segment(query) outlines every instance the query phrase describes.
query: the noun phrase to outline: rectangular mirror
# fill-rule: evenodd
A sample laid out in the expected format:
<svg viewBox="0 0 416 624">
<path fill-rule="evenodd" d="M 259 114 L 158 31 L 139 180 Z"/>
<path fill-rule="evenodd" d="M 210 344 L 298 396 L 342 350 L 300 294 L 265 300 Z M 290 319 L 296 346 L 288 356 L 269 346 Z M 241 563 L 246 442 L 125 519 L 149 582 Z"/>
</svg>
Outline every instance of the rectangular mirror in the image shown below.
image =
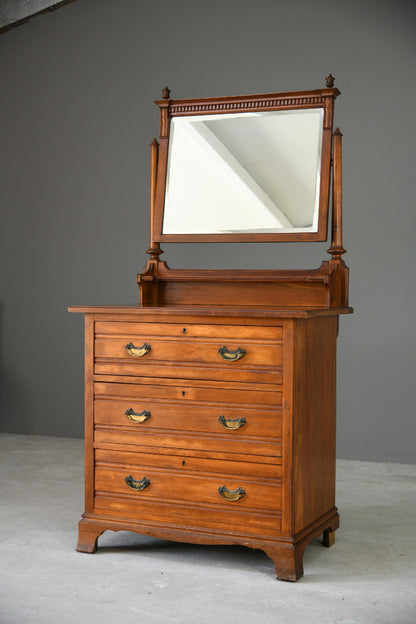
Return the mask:
<svg viewBox="0 0 416 624">
<path fill-rule="evenodd" d="M 297 111 L 281 111 L 217 115 L 190 116 L 173 119 L 171 123 L 162 234 L 205 234 L 287 232 L 317 232 L 318 225 L 323 108 Z"/>
<path fill-rule="evenodd" d="M 196 242 L 201 241 L 269 241 L 326 240 L 327 232 L 333 105 L 333 101 L 338 92 L 335 88 L 310 92 L 253 96 L 207 100 L 158 100 L 162 112 L 160 161 L 158 166 L 154 237 L 156 241 Z"/>
</svg>

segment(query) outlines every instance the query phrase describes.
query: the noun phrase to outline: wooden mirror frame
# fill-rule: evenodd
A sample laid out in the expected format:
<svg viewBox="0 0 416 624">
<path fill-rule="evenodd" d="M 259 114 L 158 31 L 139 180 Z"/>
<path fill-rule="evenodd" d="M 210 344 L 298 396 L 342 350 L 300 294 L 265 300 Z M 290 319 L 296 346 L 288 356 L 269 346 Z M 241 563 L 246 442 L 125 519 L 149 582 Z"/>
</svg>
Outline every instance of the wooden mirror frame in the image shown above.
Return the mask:
<svg viewBox="0 0 416 624">
<path fill-rule="evenodd" d="M 265 308 L 322 310 L 327 309 L 338 314 L 349 313 L 348 300 L 349 271 L 342 257 L 346 253 L 342 240 L 342 135 L 338 128 L 332 133 L 334 100 L 340 92 L 333 88 L 334 77 L 330 74 L 326 79 L 326 89 L 282 94 L 175 101 L 170 99 L 170 90 L 166 87 L 163 91 L 163 99 L 158 101 L 161 117 L 160 147 L 156 138 L 151 142 L 150 192 L 150 245 L 147 251 L 150 257 L 142 272 L 137 275 L 141 306 L 176 307 L 226 306 L 231 307 L 243 305 L 248 308 Z M 325 260 L 317 269 L 295 270 L 226 270 L 171 269 L 166 262 L 159 259 L 163 251 L 160 246 L 160 241 L 185 242 L 242 242 L 312 240 L 300 234 L 282 234 L 278 239 L 276 234 L 184 235 L 162 235 L 163 208 L 167 167 L 169 120 L 173 115 L 204 114 L 209 110 L 214 113 L 246 110 L 258 110 L 259 106 L 277 109 L 309 108 L 313 107 L 324 107 L 324 128 L 327 159 L 324 184 L 326 209 L 320 216 L 321 234 L 326 236 L 328 221 L 328 202 L 332 180 L 332 211 L 330 260 Z"/>
<path fill-rule="evenodd" d="M 163 92 L 163 99 L 154 101 L 160 108 L 160 130 L 159 143 L 155 143 L 158 152 L 157 157 L 156 188 L 154 206 L 152 213 L 152 242 L 272 242 L 327 241 L 332 140 L 334 109 L 334 100 L 340 93 L 338 89 L 328 86 L 327 88 L 310 91 L 210 98 L 204 99 L 174 100 L 170 99 L 170 90 L 166 87 Z M 169 146 L 170 120 L 176 117 L 238 113 L 281 111 L 313 109 L 323 108 L 323 125 L 318 225 L 316 232 L 224 233 L 163 234 L 163 225 Z"/>
</svg>

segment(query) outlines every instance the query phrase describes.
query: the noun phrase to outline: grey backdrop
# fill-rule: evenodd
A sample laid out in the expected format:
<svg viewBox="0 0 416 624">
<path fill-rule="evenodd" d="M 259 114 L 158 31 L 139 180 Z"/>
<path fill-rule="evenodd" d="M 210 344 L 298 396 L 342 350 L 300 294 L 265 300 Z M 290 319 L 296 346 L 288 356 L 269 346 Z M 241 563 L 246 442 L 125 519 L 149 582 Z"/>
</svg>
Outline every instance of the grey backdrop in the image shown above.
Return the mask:
<svg viewBox="0 0 416 624">
<path fill-rule="evenodd" d="M 342 94 L 336 103 L 336 123 L 344 132 L 344 241 L 351 273 L 351 302 L 357 313 L 340 320 L 338 371 L 338 455 L 345 458 L 414 461 L 415 428 L 414 407 L 415 340 L 414 243 L 416 227 L 414 192 L 415 162 L 415 3 L 399 1 L 328 0 L 212 0 L 208 3 L 191 0 L 79 0 L 53 13 L 40 16 L 0 37 L 1 185 L 1 336 L 2 404 L 1 427 L 2 431 L 74 436 L 83 435 L 83 318 L 66 312 L 67 304 L 131 303 L 137 301 L 136 273 L 145 264 L 149 221 L 149 143 L 158 132 L 158 113 L 153 103 L 167 82 L 176 98 L 312 89 L 323 85 L 323 78 L 331 71 Z M 311 268 L 320 264 L 328 244 L 279 245 L 165 245 L 165 256 L 173 267 Z"/>
</svg>

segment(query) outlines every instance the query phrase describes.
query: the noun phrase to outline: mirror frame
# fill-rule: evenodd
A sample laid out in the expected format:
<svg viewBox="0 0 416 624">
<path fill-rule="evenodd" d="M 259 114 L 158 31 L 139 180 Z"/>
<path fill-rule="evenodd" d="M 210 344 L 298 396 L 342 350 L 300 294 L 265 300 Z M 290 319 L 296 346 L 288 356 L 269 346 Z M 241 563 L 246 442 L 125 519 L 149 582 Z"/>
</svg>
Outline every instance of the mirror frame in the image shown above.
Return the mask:
<svg viewBox="0 0 416 624">
<path fill-rule="evenodd" d="M 178 100 L 170 99 L 170 90 L 166 87 L 163 91 L 163 99 L 154 101 L 160 107 L 160 131 L 154 207 L 151 216 L 151 237 L 154 242 L 279 242 L 326 241 L 328 234 L 328 218 L 331 172 L 333 120 L 335 98 L 341 93 L 338 89 L 330 87 L 309 91 L 239 96 Z M 323 108 L 323 120 L 321 171 L 318 226 L 317 232 L 228 233 L 162 234 L 166 181 L 168 162 L 170 121 L 174 117 L 232 113 L 311 109 L 314 108 Z"/>
</svg>

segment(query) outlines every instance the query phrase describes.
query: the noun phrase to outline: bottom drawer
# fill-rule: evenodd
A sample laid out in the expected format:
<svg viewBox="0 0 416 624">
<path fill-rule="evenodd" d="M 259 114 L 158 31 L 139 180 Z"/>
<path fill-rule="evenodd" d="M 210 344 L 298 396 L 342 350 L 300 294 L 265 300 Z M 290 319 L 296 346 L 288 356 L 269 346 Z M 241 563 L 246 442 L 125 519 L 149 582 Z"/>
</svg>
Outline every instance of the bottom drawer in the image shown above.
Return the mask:
<svg viewBox="0 0 416 624">
<path fill-rule="evenodd" d="M 96 512 L 107 512 L 111 515 L 156 523 L 201 528 L 212 528 L 231 533 L 278 535 L 280 531 L 281 521 L 281 466 L 253 464 L 247 462 L 223 461 L 175 456 L 140 455 L 135 453 L 97 450 L 96 454 L 94 506 Z"/>
</svg>

